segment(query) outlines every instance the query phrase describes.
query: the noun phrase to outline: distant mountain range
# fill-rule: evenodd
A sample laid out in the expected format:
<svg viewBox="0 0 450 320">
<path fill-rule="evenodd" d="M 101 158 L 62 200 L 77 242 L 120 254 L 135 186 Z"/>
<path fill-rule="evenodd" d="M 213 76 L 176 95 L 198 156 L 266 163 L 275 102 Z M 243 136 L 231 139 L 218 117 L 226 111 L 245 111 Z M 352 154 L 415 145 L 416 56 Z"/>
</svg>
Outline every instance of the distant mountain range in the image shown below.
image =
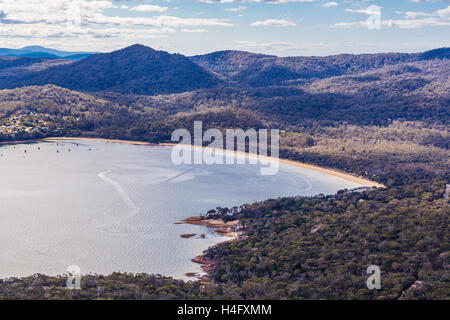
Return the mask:
<svg viewBox="0 0 450 320">
<path fill-rule="evenodd" d="M 40 46 L 29 46 L 19 49 L 0 48 L 0 56 L 14 56 L 18 57 L 39 58 L 56 59 L 79 60 L 83 59 L 89 56 L 98 53 L 96 52 L 69 52 L 52 49 Z"/>
<path fill-rule="evenodd" d="M 417 78 L 421 71 L 419 64 L 414 66 L 404 64 L 418 64 L 434 60 L 450 59 L 450 48 L 443 48 L 416 54 L 397 53 L 351 55 L 347 54 L 323 57 L 281 57 L 237 51 L 224 51 L 190 57 L 160 51 L 141 45 L 134 45 L 124 49 L 104 54 L 77 53 L 78 57 L 90 55 L 79 61 L 68 61 L 74 54 L 41 47 L 27 47 L 19 50 L 29 51 L 29 55 L 41 53 L 64 58 L 58 60 L 41 57 L 0 57 L 0 89 L 51 84 L 77 91 L 92 92 L 112 92 L 124 94 L 152 95 L 178 93 L 216 87 L 225 87 L 254 88 L 272 86 L 306 86 L 313 82 L 335 77 L 348 76 L 347 80 L 359 83 L 379 80 L 379 76 L 373 74 L 356 77 L 370 71 L 397 66 L 396 72 L 412 74 Z M 426 81 L 414 80 L 414 86 L 426 85 Z"/>
<path fill-rule="evenodd" d="M 322 57 L 281 57 L 237 51 L 223 51 L 191 57 L 192 61 L 203 67 L 232 82 L 258 87 L 270 85 L 289 85 L 302 84 L 311 79 L 322 79 L 336 76 L 356 74 L 383 67 L 396 64 L 435 59 L 450 59 L 450 48 L 443 48 L 422 53 L 412 54 L 401 53 L 367 54 L 356 55 L 346 54 Z"/>
</svg>

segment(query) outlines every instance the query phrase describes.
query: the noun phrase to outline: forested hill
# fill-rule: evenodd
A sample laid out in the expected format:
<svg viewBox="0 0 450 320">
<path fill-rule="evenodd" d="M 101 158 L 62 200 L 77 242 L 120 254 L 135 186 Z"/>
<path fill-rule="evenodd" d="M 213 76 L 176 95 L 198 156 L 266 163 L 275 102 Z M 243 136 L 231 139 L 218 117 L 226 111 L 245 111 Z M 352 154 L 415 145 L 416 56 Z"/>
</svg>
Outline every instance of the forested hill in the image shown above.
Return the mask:
<svg viewBox="0 0 450 320">
<path fill-rule="evenodd" d="M 335 76 L 355 74 L 392 65 L 435 59 L 450 59 L 450 48 L 442 48 L 421 53 L 410 54 L 402 53 L 369 54 L 355 55 L 346 54 L 323 57 L 281 57 L 238 51 L 222 51 L 204 55 L 192 56 L 191 60 L 203 67 L 231 81 L 252 86 L 279 85 L 288 85 L 300 81 L 316 78 L 321 79 Z"/>
<path fill-rule="evenodd" d="M 14 88 L 23 86 L 52 84 L 69 89 L 89 92 L 102 91 L 150 95 L 154 94 L 182 92 L 211 87 L 218 84 L 218 80 L 211 74 L 192 62 L 187 58 L 178 54 L 171 54 L 161 51 L 157 51 L 141 45 L 134 45 L 121 50 L 110 53 L 93 55 L 81 61 L 51 68 L 32 74 L 19 75 L 0 81 L 0 88 Z"/>
<path fill-rule="evenodd" d="M 39 72 L 51 67 L 72 63 L 68 60 L 58 59 L 33 58 L 23 57 L 0 56 L 0 84 L 4 83 L 3 86 L 7 86 L 9 81 L 18 77 L 25 77 L 37 72 Z"/>
</svg>

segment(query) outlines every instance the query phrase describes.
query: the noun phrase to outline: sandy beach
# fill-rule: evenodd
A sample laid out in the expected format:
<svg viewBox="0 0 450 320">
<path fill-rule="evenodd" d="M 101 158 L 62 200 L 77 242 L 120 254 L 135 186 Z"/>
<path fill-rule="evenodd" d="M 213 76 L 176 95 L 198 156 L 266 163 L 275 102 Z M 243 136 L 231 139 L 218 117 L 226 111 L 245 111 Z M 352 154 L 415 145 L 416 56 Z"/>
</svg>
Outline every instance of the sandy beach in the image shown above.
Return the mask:
<svg viewBox="0 0 450 320">
<path fill-rule="evenodd" d="M 347 180 L 361 185 L 365 187 L 374 188 L 385 188 L 384 185 L 367 179 L 346 173 L 333 169 L 326 168 L 314 165 L 307 164 L 292 160 L 272 158 L 273 157 L 253 154 L 237 151 L 231 151 L 225 150 L 225 152 L 231 152 L 248 157 L 256 157 L 259 159 L 266 159 L 272 161 L 278 161 L 290 165 L 308 169 L 327 174 Z M 219 151 L 224 152 L 224 149 L 220 149 L 191 145 L 193 146 L 186 145 L 186 147 L 191 147 L 195 149 L 210 149 Z M 175 146 L 179 144 L 167 143 L 163 143 L 157 145 L 162 146 Z"/>
<path fill-rule="evenodd" d="M 386 187 L 382 184 L 360 177 L 333 169 L 326 168 L 314 165 L 307 164 L 296 161 L 284 159 L 275 159 L 268 156 L 264 156 L 252 154 L 236 151 L 225 151 L 228 152 L 234 152 L 234 153 L 246 156 L 256 157 L 273 161 L 279 161 L 286 164 L 299 167 L 308 169 L 327 174 L 347 180 L 361 185 L 365 187 L 370 187 L 382 188 Z M 91 138 L 65 137 L 56 137 L 54 138 L 45 138 L 40 140 L 43 141 L 79 140 L 90 141 L 99 141 L 117 143 L 122 143 L 145 146 L 174 146 L 179 145 L 174 143 L 166 143 L 154 144 L 147 142 L 138 141 L 120 140 L 113 139 Z M 199 148 L 206 149 L 204 148 L 214 149 L 214 148 L 195 146 L 184 145 L 187 147 Z M 223 151 L 221 148 L 219 151 Z"/>
<path fill-rule="evenodd" d="M 20 140 L 18 141 L 6 141 L 0 142 L 0 145 L 17 144 L 20 144 L 31 143 L 39 141 L 40 140 Z"/>
</svg>

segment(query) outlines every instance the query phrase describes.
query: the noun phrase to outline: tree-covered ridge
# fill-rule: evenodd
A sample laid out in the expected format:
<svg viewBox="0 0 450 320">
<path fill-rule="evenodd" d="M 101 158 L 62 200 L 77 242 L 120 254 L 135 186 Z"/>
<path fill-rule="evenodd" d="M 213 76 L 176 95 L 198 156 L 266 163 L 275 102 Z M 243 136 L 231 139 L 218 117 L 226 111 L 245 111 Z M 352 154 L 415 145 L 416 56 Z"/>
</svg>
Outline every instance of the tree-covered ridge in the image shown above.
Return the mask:
<svg viewBox="0 0 450 320">
<path fill-rule="evenodd" d="M 382 68 L 374 69 L 354 75 L 348 75 L 332 77 L 326 79 L 315 81 L 303 87 L 306 91 L 318 93 L 322 92 L 339 93 L 348 95 L 357 94 L 363 94 L 367 96 L 371 96 L 384 95 L 389 97 L 402 96 L 423 96 L 429 98 L 445 97 L 449 100 L 450 84 L 450 59 L 434 59 L 386 66 Z"/>
<path fill-rule="evenodd" d="M 447 126 L 441 125 L 427 125 L 421 122 L 404 122 L 396 121 L 387 126 L 360 126 L 350 125 L 328 126 L 297 132 L 288 131 L 281 134 L 281 155 L 286 158 L 308 163 L 312 163 L 331 168 L 335 168 L 382 182 L 387 185 L 402 185 L 425 178 L 430 178 L 444 174 L 450 170 L 450 156 L 449 143 L 450 133 Z"/>
<path fill-rule="evenodd" d="M 350 299 L 449 298 L 450 288 L 448 216 L 450 212 L 448 201 L 442 198 L 445 185 L 444 180 L 437 180 L 428 186 L 419 184 L 364 193 L 350 193 L 342 192 L 336 196 L 309 198 L 293 198 L 274 200 L 249 206 L 240 212 L 241 221 L 246 227 L 246 237 L 239 241 L 228 243 L 209 249 L 206 256 L 216 261 L 216 267 L 212 275 L 214 280 L 231 288 L 236 297 L 255 299 L 261 298 Z M 366 268 L 371 265 L 379 265 L 382 271 L 382 291 L 369 291 L 366 286 Z M 406 291 L 414 284 L 420 284 L 416 290 Z"/>
<path fill-rule="evenodd" d="M 87 92 L 104 91 L 139 94 L 155 94 L 181 92 L 210 87 L 217 85 L 218 81 L 215 77 L 182 55 L 159 51 L 140 45 L 136 45 L 110 53 L 92 55 L 80 61 L 47 69 L 33 74 L 20 75 L 0 81 L 0 88 L 12 88 L 25 86 L 53 84 L 65 88 Z"/>
<path fill-rule="evenodd" d="M 289 85 L 306 82 L 310 79 L 320 79 L 338 76 L 362 73 L 371 70 L 403 63 L 422 61 L 434 59 L 450 59 L 450 48 L 443 48 L 422 53 L 412 54 L 397 53 L 353 55 L 347 54 L 324 57 L 279 57 L 239 51 L 223 51 L 191 57 L 192 61 L 207 69 L 216 73 L 230 81 L 252 86 L 283 85 Z"/>
<path fill-rule="evenodd" d="M 51 60 L 43 58 L 29 58 L 25 57 L 23 58 L 19 57 L 5 56 L 0 56 L 0 75 L 4 77 L 4 71 L 7 70 L 12 70 L 15 68 L 21 68 L 19 67 L 25 68 L 29 67 L 33 65 L 40 64 L 46 62 L 50 63 L 48 64 L 52 64 L 69 63 L 59 60 Z"/>
<path fill-rule="evenodd" d="M 76 92 L 51 85 L 42 87 L 29 87 L 0 91 L 0 141 L 17 140 L 24 140 L 69 134 L 82 135 L 99 134 L 92 132 L 101 127 L 105 132 L 112 127 L 114 131 L 124 132 L 122 119 L 126 119 L 132 122 L 135 116 L 127 107 L 121 106 L 109 101 L 101 99 L 82 93 Z M 48 122 L 44 130 L 40 124 L 39 120 Z M 30 121 L 34 119 L 39 122 Z"/>
<path fill-rule="evenodd" d="M 13 78 L 19 76 L 23 76 L 30 75 L 36 72 L 42 71 L 48 68 L 56 66 L 70 63 L 69 60 L 54 59 L 34 58 L 25 58 L 4 56 L 0 56 L 0 83 L 8 81 Z"/>
<path fill-rule="evenodd" d="M 176 280 L 158 275 L 115 273 L 107 276 L 97 275 L 83 276 L 82 290 L 67 290 L 67 276 L 55 277 L 51 277 L 39 274 L 34 275 L 23 279 L 13 278 L 0 280 L 0 300 L 16 299 L 29 300 L 35 299 L 39 300 L 52 299 L 136 299 L 149 299 L 153 300 L 176 299 L 194 299 L 200 296 L 202 286 L 199 282 L 195 283 L 187 283 L 181 280 Z"/>
</svg>

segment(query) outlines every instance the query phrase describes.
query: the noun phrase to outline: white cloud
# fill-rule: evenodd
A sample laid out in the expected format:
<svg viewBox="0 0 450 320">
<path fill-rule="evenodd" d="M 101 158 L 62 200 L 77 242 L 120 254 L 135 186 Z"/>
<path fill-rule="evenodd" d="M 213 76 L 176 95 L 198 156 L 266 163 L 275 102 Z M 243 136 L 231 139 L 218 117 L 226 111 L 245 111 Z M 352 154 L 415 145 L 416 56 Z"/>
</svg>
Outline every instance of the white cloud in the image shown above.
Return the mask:
<svg viewBox="0 0 450 320">
<path fill-rule="evenodd" d="M 316 0 L 195 0 L 199 2 L 210 3 L 260 3 L 279 4 L 286 3 L 294 3 L 311 2 L 318 1 Z"/>
<path fill-rule="evenodd" d="M 179 31 L 186 33 L 206 33 L 209 31 L 206 29 L 182 29 Z"/>
<path fill-rule="evenodd" d="M 17 23 L 15 22 L 32 23 L 45 22 L 51 24 L 58 23 L 62 23 L 81 15 L 86 14 L 86 15 L 99 12 L 105 9 L 115 8 L 115 5 L 110 1 L 94 1 L 80 0 L 76 1 L 62 0 L 2 0 L 0 3 L 0 10 L 3 14 L 3 22 L 6 23 Z"/>
<path fill-rule="evenodd" d="M 388 28 L 395 27 L 403 29 L 415 29 L 425 27 L 435 27 L 450 26 L 450 5 L 448 7 L 431 13 L 407 11 L 408 12 L 400 12 L 398 11 L 395 13 L 404 15 L 404 19 L 394 19 L 382 20 L 381 25 Z M 368 21 L 356 21 L 354 22 L 343 22 L 334 24 L 333 27 L 368 27 Z M 372 15 L 376 13 L 369 9 L 346 9 L 346 12 L 366 14 L 367 15 Z"/>
<path fill-rule="evenodd" d="M 382 22 L 383 26 L 390 27 L 396 27 L 406 29 L 415 29 L 425 27 L 427 27 L 450 26 L 450 21 L 444 21 L 436 18 L 431 17 L 431 18 L 414 19 L 410 19 L 386 20 Z"/>
<path fill-rule="evenodd" d="M 249 25 L 252 26 L 267 26 L 286 27 L 295 26 L 297 25 L 293 22 L 285 19 L 270 19 L 262 21 L 257 21 Z"/>
<path fill-rule="evenodd" d="M 371 6 L 365 9 L 347 9 L 344 11 L 351 13 L 358 13 L 368 15 L 375 15 L 379 14 L 381 7 L 375 6 Z"/>
<path fill-rule="evenodd" d="M 169 34 L 175 32 L 175 29 L 167 28 L 148 28 L 144 30 L 140 30 L 125 28 L 114 28 L 114 27 L 98 29 L 89 27 L 81 28 L 62 28 L 56 25 L 36 24 L 29 25 L 27 24 L 21 25 L 19 29 L 15 24 L 0 24 L 0 32 L 3 36 L 3 38 L 71 38 L 76 39 L 82 36 L 87 36 L 95 38 L 113 38 L 121 36 L 145 36 L 150 38 L 159 37 L 165 37 Z"/>
<path fill-rule="evenodd" d="M 228 19 L 219 19 L 211 18 L 207 19 L 193 18 L 186 18 L 174 16 L 163 15 L 151 17 L 136 17 L 112 16 L 104 14 L 104 9 L 117 8 L 112 1 L 100 0 L 89 1 L 85 0 L 78 0 L 74 1 L 68 0 L 0 0 L 0 10 L 3 14 L 1 17 L 1 23 L 28 24 L 39 23 L 52 25 L 59 24 L 64 25 L 71 20 L 78 20 L 82 26 L 95 25 L 136 26 L 171 27 L 196 26 L 220 26 L 224 27 L 233 25 Z M 136 11 L 142 11 L 142 12 L 154 10 L 158 12 L 165 11 L 164 7 L 144 5 L 133 8 Z"/>
<path fill-rule="evenodd" d="M 130 8 L 130 11 L 145 12 L 164 12 L 168 10 L 168 7 L 163 7 L 156 5 L 140 5 Z"/>
<path fill-rule="evenodd" d="M 105 0 L 0 0 L 0 43 L 5 47 L 16 47 L 36 44 L 68 50 L 83 50 L 110 51 L 136 43 L 142 43 L 154 47 L 169 44 L 173 34 L 178 33 L 206 33 L 211 28 L 229 27 L 234 25 L 229 19 L 184 17 L 161 14 L 166 9 L 160 9 L 156 6 L 149 7 L 146 3 L 136 10 L 128 10 L 137 7 L 128 3 Z M 146 16 L 136 16 L 136 12 L 148 13 Z M 118 9 L 121 15 L 116 14 Z"/>
<path fill-rule="evenodd" d="M 338 6 L 338 3 L 333 1 L 331 2 L 329 2 L 322 4 L 322 7 L 328 8 Z"/>
<path fill-rule="evenodd" d="M 238 6 L 240 7 L 230 8 L 224 9 L 227 11 L 233 12 L 237 12 L 245 10 L 247 8 L 244 6 Z"/>
<path fill-rule="evenodd" d="M 217 19 L 213 18 L 209 19 L 193 18 L 185 18 L 174 16 L 163 15 L 151 17 L 114 17 L 97 14 L 87 19 L 88 23 L 92 24 L 105 25 L 137 26 L 171 27 L 173 28 L 182 27 L 208 26 L 223 27 L 228 27 L 234 25 L 228 21 L 230 20 L 222 19 Z"/>
<path fill-rule="evenodd" d="M 193 18 L 187 18 L 165 15 L 149 17 L 115 16 L 106 15 L 103 10 L 122 7 L 116 5 L 111 1 L 103 0 L 0 0 L 0 33 L 2 38 L 21 37 L 58 37 L 62 38 L 75 37 L 81 34 L 96 37 L 118 37 L 124 34 L 148 35 L 173 33 L 175 28 L 189 27 L 228 27 L 233 25 L 229 20 L 211 18 L 207 19 Z M 168 8 L 152 5 L 141 5 L 130 9 L 134 11 L 145 12 L 163 12 Z"/>
</svg>

